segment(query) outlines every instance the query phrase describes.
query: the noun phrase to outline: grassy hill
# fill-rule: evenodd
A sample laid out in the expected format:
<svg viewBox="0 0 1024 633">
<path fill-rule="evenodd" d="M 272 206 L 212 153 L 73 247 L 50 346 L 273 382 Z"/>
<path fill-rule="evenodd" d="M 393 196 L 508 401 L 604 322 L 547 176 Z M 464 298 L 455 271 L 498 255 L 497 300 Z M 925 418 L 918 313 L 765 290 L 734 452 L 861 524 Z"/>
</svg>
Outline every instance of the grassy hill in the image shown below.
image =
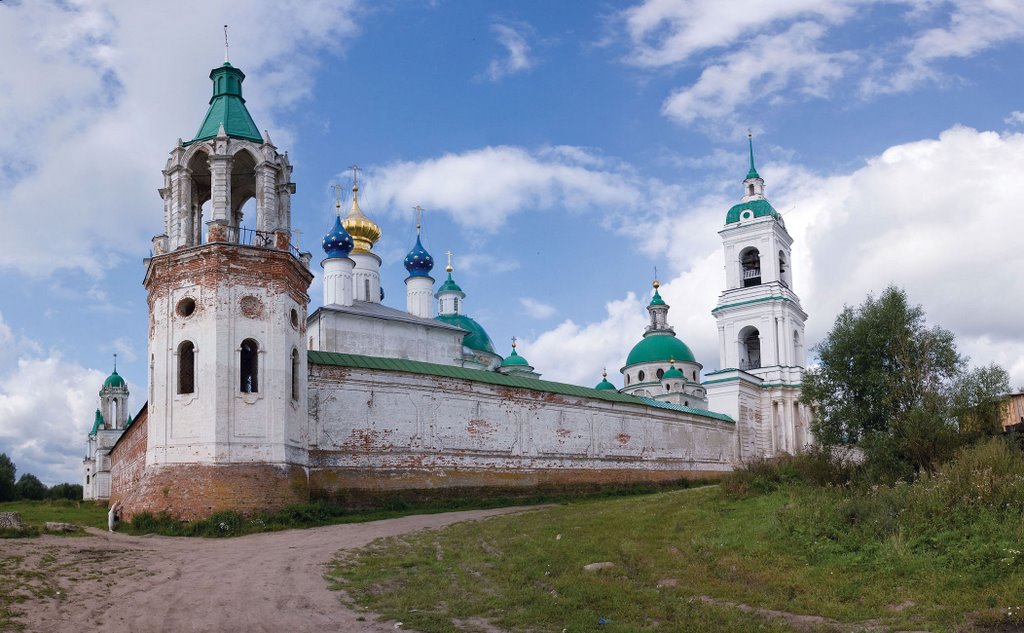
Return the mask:
<svg viewBox="0 0 1024 633">
<path fill-rule="evenodd" d="M 969 459 L 933 477 L 910 484 L 858 490 L 783 482 L 737 497 L 715 487 L 578 503 L 380 541 L 350 559 L 336 561 L 333 572 L 337 587 L 345 590 L 357 605 L 404 623 L 403 627 L 426 632 L 490 630 L 517 631 L 706 631 L 1021 630 L 1024 618 L 1024 526 L 1024 459 L 984 447 Z M 611 563 L 595 570 L 585 568 L 592 563 Z"/>
</svg>

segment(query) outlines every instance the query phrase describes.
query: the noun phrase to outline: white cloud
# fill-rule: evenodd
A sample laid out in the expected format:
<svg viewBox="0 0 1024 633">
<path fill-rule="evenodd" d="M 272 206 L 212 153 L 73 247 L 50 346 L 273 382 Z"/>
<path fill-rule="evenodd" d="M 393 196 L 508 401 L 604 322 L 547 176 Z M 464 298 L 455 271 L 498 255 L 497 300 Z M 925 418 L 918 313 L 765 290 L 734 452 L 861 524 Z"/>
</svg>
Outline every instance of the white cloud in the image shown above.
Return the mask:
<svg viewBox="0 0 1024 633">
<path fill-rule="evenodd" d="M 604 160 L 581 148 L 543 148 L 534 152 L 515 146 L 491 146 L 418 162 L 403 161 L 368 170 L 368 204 L 375 208 L 406 209 L 418 204 L 433 212 L 444 211 L 464 227 L 487 231 L 495 231 L 513 214 L 530 210 L 542 211 L 561 209 L 577 212 L 593 207 L 634 206 L 643 198 L 640 189 L 621 173 L 592 168 Z"/>
<path fill-rule="evenodd" d="M 679 122 L 689 124 L 699 120 L 721 122 L 729 119 L 736 110 L 751 103 L 771 103 L 774 96 L 793 91 L 801 95 L 822 98 L 827 97 L 832 83 L 843 76 L 844 68 L 854 57 L 848 53 L 829 53 L 818 50 L 819 43 L 826 33 L 825 27 L 814 23 L 802 22 L 777 35 L 757 37 L 747 46 L 725 56 L 717 63 L 706 67 L 693 85 L 677 90 L 667 98 L 663 105 L 662 113 Z"/>
<path fill-rule="evenodd" d="M 222 58 L 220 24 L 231 24 L 233 62 L 260 78 L 244 87 L 254 119 L 279 142 L 288 140 L 288 131 L 277 124 L 274 115 L 309 95 L 318 52 L 338 49 L 356 32 L 352 17 L 354 2 L 282 0 L 248 3 L 244 12 L 228 1 L 194 1 L 160 5 L 114 0 L 84 0 L 76 3 L 24 3 L 0 6 L 0 58 L 19 61 L 0 65 L 0 221 L 6 229 L 0 235 L 0 267 L 14 267 L 29 275 L 46 275 L 59 268 L 78 268 L 96 276 L 120 262 L 121 252 L 143 252 L 150 236 L 161 230 L 162 204 L 157 195 L 163 159 L 177 137 L 189 138 L 201 121 L 210 88 L 203 69 L 218 65 Z M 189 34 L 187 46 L 182 44 L 182 33 Z"/>
<path fill-rule="evenodd" d="M 454 260 L 458 267 L 458 272 L 471 277 L 490 276 L 513 271 L 520 268 L 520 264 L 516 259 L 498 258 L 488 254 L 472 253 L 458 255 Z"/>
<path fill-rule="evenodd" d="M 555 307 L 530 297 L 524 297 L 519 300 L 521 305 L 528 316 L 537 319 L 545 319 L 555 315 L 558 311 Z"/>
<path fill-rule="evenodd" d="M 615 381 L 625 356 L 622 350 L 628 350 L 639 339 L 646 321 L 644 305 L 632 292 L 623 299 L 610 301 L 606 305 L 606 314 L 604 320 L 580 326 L 571 320 L 567 320 L 531 341 L 524 342 L 522 346 L 524 355 L 545 379 L 583 385 L 595 385 L 601 381 L 601 368 L 608 367 L 609 379 Z"/>
<path fill-rule="evenodd" d="M 498 42 L 505 50 L 504 57 L 492 59 L 489 64 L 485 75 L 490 81 L 495 82 L 507 76 L 526 71 L 534 66 L 534 61 L 531 57 L 530 46 L 525 36 L 533 30 L 526 23 L 495 22 L 491 27 L 492 31 L 496 34 Z"/>
<path fill-rule="evenodd" d="M 1012 111 L 1003 121 L 1009 125 L 1020 126 L 1024 125 L 1024 111 Z"/>
<path fill-rule="evenodd" d="M 620 15 L 632 44 L 628 62 L 643 67 L 659 67 L 677 64 L 688 60 L 697 53 L 710 49 L 729 47 L 737 40 L 772 27 L 778 22 L 813 17 L 830 22 L 837 22 L 848 18 L 860 1 L 824 0 L 763 0 L 754 5 L 744 0 L 648 0 L 628 9 Z"/>
</svg>

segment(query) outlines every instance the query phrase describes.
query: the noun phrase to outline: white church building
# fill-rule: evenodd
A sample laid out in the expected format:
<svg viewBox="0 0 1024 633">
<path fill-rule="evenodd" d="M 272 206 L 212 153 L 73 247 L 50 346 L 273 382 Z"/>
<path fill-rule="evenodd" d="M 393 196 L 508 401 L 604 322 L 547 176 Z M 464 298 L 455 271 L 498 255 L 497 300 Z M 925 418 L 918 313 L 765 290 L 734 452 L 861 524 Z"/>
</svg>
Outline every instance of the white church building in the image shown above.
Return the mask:
<svg viewBox="0 0 1024 633">
<path fill-rule="evenodd" d="M 624 361 L 622 390 L 605 378 L 594 388 L 547 381 L 514 347 L 507 358 L 498 354 L 484 327 L 468 314 L 467 294 L 457 283 L 450 253 L 441 285 L 433 278 L 435 261 L 418 235 L 406 258 L 404 309 L 383 304 L 380 257 L 373 249 L 382 229 L 360 206 L 358 178 L 353 179 L 351 206 L 346 214 L 337 201 L 337 219 L 322 240 L 323 305 L 310 313 L 308 290 L 314 275 L 313 254 L 296 251 L 291 241 L 292 196 L 296 193 L 290 162 L 255 125 L 242 99 L 243 72 L 226 62 L 209 73 L 214 87 L 206 116 L 192 140 L 175 142 L 163 173 L 163 228 L 145 265 L 149 328 L 147 403 L 130 424 L 126 415 L 127 386 L 116 372 L 105 383 L 85 465 L 86 497 L 121 501 L 127 516 L 139 511 L 167 511 L 187 519 L 223 509 L 263 510 L 320 497 L 351 504 L 398 491 L 446 491 L 672 480 L 725 473 L 745 458 L 795 451 L 810 441 L 808 409 L 798 401 L 805 363 L 804 312 L 793 289 L 789 235 L 782 218 L 764 196 L 764 183 L 754 167 L 752 146 L 741 202 L 728 210 L 721 232 L 726 264 L 725 287 L 713 312 L 718 322 L 721 369 L 702 375 L 703 366 L 676 333 L 655 280 L 647 327 Z M 243 217 L 243 205 L 255 199 L 255 217 Z"/>
</svg>

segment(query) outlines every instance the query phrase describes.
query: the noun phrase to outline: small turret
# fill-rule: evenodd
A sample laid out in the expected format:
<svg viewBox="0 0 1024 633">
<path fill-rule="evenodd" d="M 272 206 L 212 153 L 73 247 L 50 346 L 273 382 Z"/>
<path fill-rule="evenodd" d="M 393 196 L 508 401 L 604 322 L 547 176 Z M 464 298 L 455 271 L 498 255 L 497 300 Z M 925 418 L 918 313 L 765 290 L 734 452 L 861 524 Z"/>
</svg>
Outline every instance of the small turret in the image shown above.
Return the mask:
<svg viewBox="0 0 1024 633">
<path fill-rule="evenodd" d="M 431 318 L 433 309 L 432 302 L 434 280 L 430 275 L 434 262 L 432 257 L 423 246 L 421 242 L 422 208 L 417 205 L 415 209 L 417 213 L 417 222 L 416 226 L 417 234 L 415 245 L 405 258 L 404 265 L 409 274 L 405 281 L 407 288 L 407 312 L 422 318 Z"/>
</svg>

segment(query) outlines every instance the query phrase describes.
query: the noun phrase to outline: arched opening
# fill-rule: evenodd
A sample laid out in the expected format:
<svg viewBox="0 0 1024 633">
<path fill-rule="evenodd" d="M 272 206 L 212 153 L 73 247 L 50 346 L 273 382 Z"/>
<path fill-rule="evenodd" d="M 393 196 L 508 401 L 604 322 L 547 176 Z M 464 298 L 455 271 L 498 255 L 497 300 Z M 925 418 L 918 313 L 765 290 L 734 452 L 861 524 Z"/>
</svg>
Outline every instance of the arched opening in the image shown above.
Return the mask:
<svg viewBox="0 0 1024 633">
<path fill-rule="evenodd" d="M 740 331 L 739 336 L 739 369 L 743 370 L 761 368 L 761 353 L 759 331 L 755 328 L 751 326 L 747 326 Z"/>
<path fill-rule="evenodd" d="M 697 373 L 695 369 L 692 373 L 693 379 L 695 381 L 697 381 Z"/>
<path fill-rule="evenodd" d="M 181 220 L 181 231 L 185 245 L 192 246 L 203 243 L 204 211 L 208 213 L 210 209 L 211 191 L 211 175 L 209 165 L 209 157 L 205 152 L 197 151 L 190 159 L 187 166 L 191 176 L 191 200 L 190 207 Z"/>
<path fill-rule="evenodd" d="M 740 256 L 742 287 L 748 287 L 760 285 L 761 281 L 761 268 L 760 257 L 758 249 L 752 247 L 742 250 Z"/>
<path fill-rule="evenodd" d="M 799 330 L 793 330 L 793 348 L 794 354 L 793 359 L 793 363 L 798 366 L 803 366 L 804 360 L 804 348 Z"/>
<path fill-rule="evenodd" d="M 291 397 L 293 401 L 299 401 L 299 352 L 294 348 L 291 355 Z"/>
<path fill-rule="evenodd" d="M 252 339 L 246 339 L 241 343 L 240 354 L 240 390 L 244 393 L 258 393 L 258 354 L 259 350 L 258 343 Z"/>
<path fill-rule="evenodd" d="M 778 254 L 779 262 L 779 280 L 781 284 L 789 288 L 789 268 L 784 251 L 780 250 Z"/>
<path fill-rule="evenodd" d="M 113 398 L 111 402 L 111 418 L 108 422 L 108 425 L 112 428 L 116 428 L 119 420 L 118 416 L 119 410 L 119 402 L 117 398 Z"/>
<path fill-rule="evenodd" d="M 755 188 L 753 184 L 748 184 L 747 187 L 747 195 L 750 196 L 754 196 L 755 194 Z"/>
<path fill-rule="evenodd" d="M 228 224 L 234 227 L 241 227 L 246 213 L 254 216 L 257 212 L 255 202 L 250 205 L 245 204 L 256 197 L 256 161 L 252 154 L 244 150 L 234 155 L 231 165 L 231 203 Z M 238 241 L 237 233 L 231 241 Z M 256 224 L 254 219 L 254 227 L 259 228 Z"/>
<path fill-rule="evenodd" d="M 629 385 L 630 383 L 630 378 L 629 374 L 626 374 L 624 379 L 624 383 L 625 385 Z"/>
<path fill-rule="evenodd" d="M 664 370 L 659 368 L 656 372 L 656 375 L 659 380 L 662 378 L 665 372 Z"/>
<path fill-rule="evenodd" d="M 183 341 L 178 348 L 178 394 L 189 394 L 194 393 L 195 385 L 195 369 L 194 344 L 190 341 Z"/>
</svg>

